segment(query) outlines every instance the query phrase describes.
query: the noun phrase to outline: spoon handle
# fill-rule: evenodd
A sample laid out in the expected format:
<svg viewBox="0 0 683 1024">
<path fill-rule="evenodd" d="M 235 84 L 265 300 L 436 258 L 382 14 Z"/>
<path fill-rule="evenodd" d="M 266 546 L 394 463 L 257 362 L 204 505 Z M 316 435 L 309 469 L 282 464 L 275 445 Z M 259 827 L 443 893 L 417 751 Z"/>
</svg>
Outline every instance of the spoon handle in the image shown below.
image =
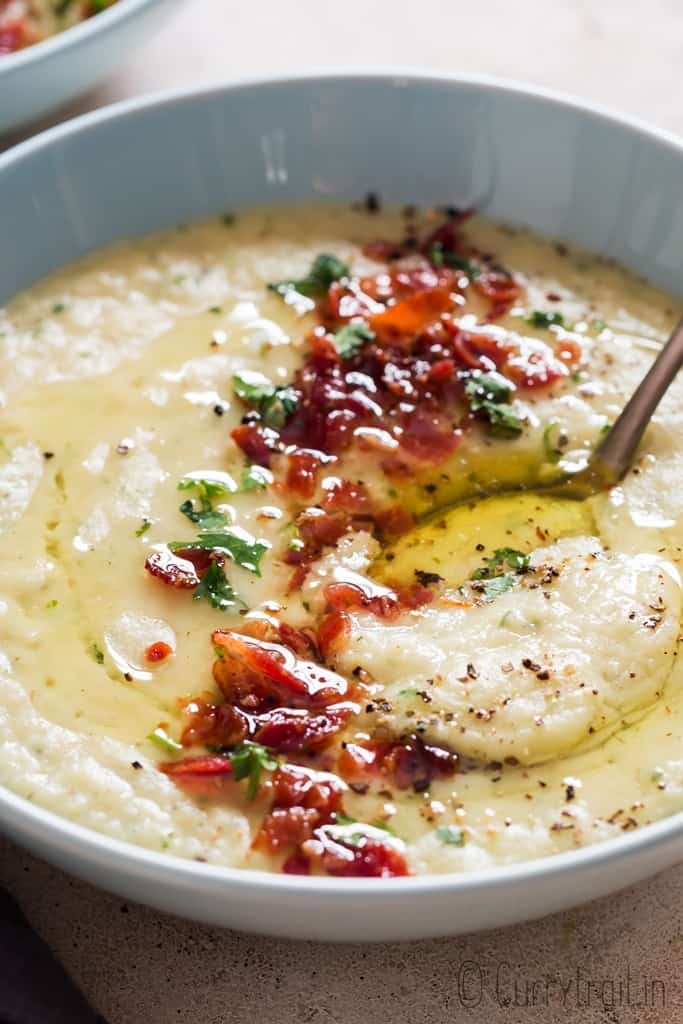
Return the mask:
<svg viewBox="0 0 683 1024">
<path fill-rule="evenodd" d="M 597 463 L 604 480 L 615 483 L 622 479 L 628 468 L 644 432 L 655 410 L 670 385 L 683 365 L 683 319 L 677 325 L 647 373 L 625 406 L 609 432 L 596 451 L 593 461 Z"/>
</svg>

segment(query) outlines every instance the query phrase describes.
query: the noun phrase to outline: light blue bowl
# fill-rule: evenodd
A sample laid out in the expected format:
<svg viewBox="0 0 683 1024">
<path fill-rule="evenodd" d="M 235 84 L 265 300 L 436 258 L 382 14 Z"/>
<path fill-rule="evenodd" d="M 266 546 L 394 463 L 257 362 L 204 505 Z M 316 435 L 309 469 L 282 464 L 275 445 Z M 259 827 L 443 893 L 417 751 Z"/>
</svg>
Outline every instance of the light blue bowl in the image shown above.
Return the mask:
<svg viewBox="0 0 683 1024">
<path fill-rule="evenodd" d="M 579 244 L 609 256 L 679 295 L 683 294 L 683 149 L 676 139 L 563 98 L 487 80 L 436 78 L 411 74 L 352 74 L 251 83 L 149 99 L 100 111 L 47 132 L 0 158 L 0 302 L 61 264 L 117 238 L 141 234 L 228 208 L 305 199 L 353 200 L 374 189 L 388 202 L 474 204 L 489 214 Z M 381 880 L 306 878 L 222 869 L 150 853 L 84 830 L 0 789 L 0 825 L 11 836 L 61 867 L 127 897 L 197 919 L 271 934 L 332 940 L 418 938 L 500 925 L 554 911 L 621 888 L 677 861 L 683 851 L 683 814 L 583 850 L 476 874 Z"/>
<path fill-rule="evenodd" d="M 113 7 L 76 26 L 15 54 L 0 56 L 0 136 L 24 123 L 46 114 L 97 84 L 128 58 L 129 53 L 144 40 L 172 8 L 174 0 L 120 0 Z"/>
</svg>

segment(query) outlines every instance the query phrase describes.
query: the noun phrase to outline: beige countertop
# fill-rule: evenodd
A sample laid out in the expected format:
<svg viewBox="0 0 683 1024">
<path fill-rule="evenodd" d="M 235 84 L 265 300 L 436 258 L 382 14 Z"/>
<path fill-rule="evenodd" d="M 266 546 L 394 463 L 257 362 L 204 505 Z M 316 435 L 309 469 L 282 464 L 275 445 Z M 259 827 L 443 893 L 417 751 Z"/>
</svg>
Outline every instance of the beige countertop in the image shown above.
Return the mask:
<svg viewBox="0 0 683 1024">
<path fill-rule="evenodd" d="M 458 1021 L 595 1024 L 672 1024 L 683 1019 L 683 983 L 680 970 L 683 954 L 683 866 L 614 897 L 539 922 L 464 938 L 419 943 L 345 947 L 267 940 L 190 924 L 110 897 L 67 877 L 0 840 L 0 884 L 6 885 L 109 1024 L 248 1024 L 454 1024 Z M 234 0 L 187 0 L 171 21 L 106 84 L 71 109 L 71 113 L 158 88 L 318 67 L 400 64 L 501 75 L 575 93 L 683 134 L 683 99 L 675 72 L 683 57 L 683 22 L 679 0 L 518 0 L 468 4 L 451 0 L 366 0 L 239 3 Z"/>
</svg>

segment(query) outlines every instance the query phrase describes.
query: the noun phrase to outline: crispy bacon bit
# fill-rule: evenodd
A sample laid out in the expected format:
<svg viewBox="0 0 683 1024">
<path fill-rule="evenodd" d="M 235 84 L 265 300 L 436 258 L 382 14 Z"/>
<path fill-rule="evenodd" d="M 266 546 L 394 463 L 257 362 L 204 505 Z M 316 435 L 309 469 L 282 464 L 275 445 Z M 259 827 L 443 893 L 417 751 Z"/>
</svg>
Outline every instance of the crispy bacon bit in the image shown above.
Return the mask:
<svg viewBox="0 0 683 1024">
<path fill-rule="evenodd" d="M 201 578 L 193 560 L 182 556 L 175 552 L 171 552 L 166 548 L 150 553 L 145 562 L 145 569 L 153 576 L 159 579 L 167 585 L 172 587 L 186 589 L 194 589 L 200 582 Z"/>
<path fill-rule="evenodd" d="M 155 663 L 166 659 L 173 654 L 173 647 L 169 644 L 163 641 L 158 641 L 148 646 L 145 652 L 145 658 L 148 662 Z"/>
<path fill-rule="evenodd" d="M 361 483 L 356 483 L 347 479 L 339 479 L 332 482 L 325 490 L 323 505 L 326 510 L 337 512 L 343 512 L 355 515 L 369 515 L 371 511 L 371 501 L 366 487 Z"/>
<path fill-rule="evenodd" d="M 315 829 L 314 838 L 304 841 L 302 848 L 303 854 L 329 874 L 334 876 L 351 877 L 403 877 L 411 874 L 404 855 L 393 843 L 360 836 L 352 841 L 341 838 L 332 830 L 323 828 Z"/>
<path fill-rule="evenodd" d="M 217 705 L 201 698 L 195 698 L 185 706 L 184 711 L 187 722 L 180 741 L 185 746 L 192 746 L 196 744 L 203 744 L 207 746 L 231 746 L 239 743 L 248 738 L 253 728 L 249 715 L 230 704 Z"/>
<path fill-rule="evenodd" d="M 283 765 L 274 774 L 272 779 L 273 793 L 273 805 L 254 841 L 255 847 L 274 851 L 293 846 L 298 847 L 312 836 L 316 827 L 333 821 L 335 813 L 340 810 L 345 784 L 334 775 L 292 765 Z"/>
<path fill-rule="evenodd" d="M 331 612 L 323 616 L 319 624 L 317 635 L 319 648 L 323 656 L 328 660 L 339 654 L 350 638 L 351 624 L 349 616 L 344 610 Z"/>
<path fill-rule="evenodd" d="M 316 486 L 316 475 L 321 462 L 321 453 L 310 451 L 301 450 L 288 455 L 288 468 L 286 480 L 286 487 L 293 493 L 304 499 L 312 499 Z"/>
<path fill-rule="evenodd" d="M 234 441 L 252 463 L 263 467 L 270 468 L 273 452 L 276 447 L 276 436 L 274 432 L 255 423 L 243 423 L 233 430 L 231 436 Z"/>
<path fill-rule="evenodd" d="M 166 774 L 174 777 L 195 776 L 219 776 L 226 775 L 232 772 L 232 767 L 230 759 L 219 755 L 202 755 L 194 757 L 189 757 L 178 761 L 160 764 L 160 768 Z"/>
<path fill-rule="evenodd" d="M 453 308 L 453 302 L 450 289 L 446 287 L 438 287 L 414 294 L 370 318 L 370 325 L 382 344 L 399 345 L 412 342 L 418 334 L 425 330 L 439 315 Z"/>
<path fill-rule="evenodd" d="M 289 856 L 282 866 L 283 873 L 295 875 L 306 875 L 310 874 L 310 866 L 308 860 L 300 853 L 296 853 Z"/>
<path fill-rule="evenodd" d="M 307 752 L 313 751 L 327 744 L 344 726 L 350 714 L 359 710 L 357 705 L 349 703 L 330 707 L 324 713 L 313 714 L 304 709 L 279 708 L 254 717 L 255 727 L 254 740 L 278 753 Z"/>
<path fill-rule="evenodd" d="M 266 710 L 268 706 L 281 705 L 283 701 L 291 705 L 323 707 L 336 701 L 347 692 L 348 684 L 343 677 L 311 661 L 299 658 L 288 648 L 280 644 L 270 643 L 230 631 L 218 630 L 213 633 L 213 643 L 224 651 L 224 657 L 214 664 L 214 678 L 229 701 L 251 710 Z"/>
<path fill-rule="evenodd" d="M 492 270 L 480 274 L 475 281 L 475 285 L 478 291 L 491 302 L 489 314 L 489 319 L 494 320 L 506 314 L 519 298 L 521 289 L 519 285 L 511 274 L 502 270 Z"/>
<path fill-rule="evenodd" d="M 356 780 L 368 775 L 381 774 L 388 777 L 401 789 L 413 788 L 417 792 L 427 789 L 433 779 L 452 775 L 457 767 L 457 755 L 450 751 L 427 743 L 415 736 L 399 743 L 372 741 L 346 744 L 339 757 L 339 772 L 346 780 Z"/>
</svg>

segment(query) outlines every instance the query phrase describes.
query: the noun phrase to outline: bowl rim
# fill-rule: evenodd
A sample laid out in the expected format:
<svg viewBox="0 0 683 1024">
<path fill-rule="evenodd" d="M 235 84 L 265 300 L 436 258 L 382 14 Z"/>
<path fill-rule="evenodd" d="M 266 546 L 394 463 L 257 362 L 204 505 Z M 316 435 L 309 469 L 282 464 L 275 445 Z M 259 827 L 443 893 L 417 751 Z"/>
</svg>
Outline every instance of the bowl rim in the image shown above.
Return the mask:
<svg viewBox="0 0 683 1024">
<path fill-rule="evenodd" d="M 393 878 L 337 878 L 291 875 L 198 862 L 130 843 L 86 827 L 32 803 L 0 785 L 0 823 L 12 826 L 20 840 L 28 835 L 41 835 L 41 846 L 76 852 L 77 857 L 109 862 L 148 877 L 163 872 L 199 890 L 219 882 L 227 893 L 233 886 L 248 886 L 263 897 L 296 893 L 298 899 L 314 899 L 321 896 L 338 901 L 371 895 L 389 903 L 402 895 L 474 893 L 483 888 L 497 890 L 531 881 L 551 883 L 568 873 L 586 873 L 612 861 L 612 867 L 683 836 L 683 810 L 622 835 L 611 837 L 580 848 L 534 859 L 475 870 Z M 191 103 L 222 94 L 299 85 L 322 86 L 335 83 L 356 82 L 474 88 L 486 92 L 511 94 L 527 101 L 568 109 L 597 121 L 618 126 L 676 152 L 683 161 L 683 139 L 669 131 L 570 94 L 501 77 L 464 73 L 434 73 L 420 68 L 388 65 L 379 67 L 344 67 L 265 75 L 149 93 L 100 108 L 49 128 L 0 154 L 0 182 L 4 171 L 72 136 L 137 113 Z M 129 0 L 121 5 L 126 14 L 156 0 Z M 116 12 L 116 6 L 98 18 Z"/>
<path fill-rule="evenodd" d="M 87 42 L 94 35 L 134 16 L 145 7 L 164 2 L 164 0 L 119 0 L 115 4 L 77 24 L 13 53 L 0 56 L 0 82 L 3 75 L 48 58 L 56 52 L 66 52 L 83 42 Z"/>
</svg>

